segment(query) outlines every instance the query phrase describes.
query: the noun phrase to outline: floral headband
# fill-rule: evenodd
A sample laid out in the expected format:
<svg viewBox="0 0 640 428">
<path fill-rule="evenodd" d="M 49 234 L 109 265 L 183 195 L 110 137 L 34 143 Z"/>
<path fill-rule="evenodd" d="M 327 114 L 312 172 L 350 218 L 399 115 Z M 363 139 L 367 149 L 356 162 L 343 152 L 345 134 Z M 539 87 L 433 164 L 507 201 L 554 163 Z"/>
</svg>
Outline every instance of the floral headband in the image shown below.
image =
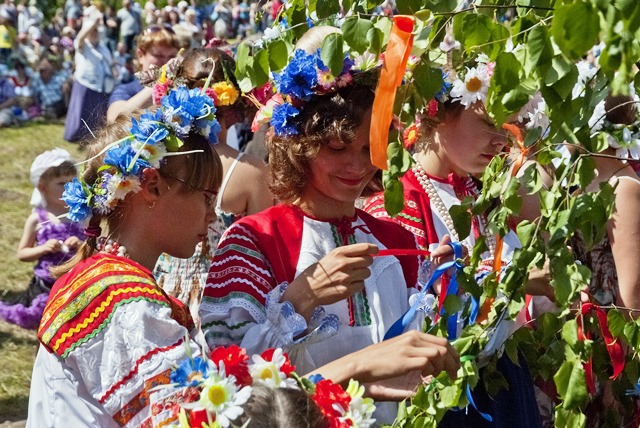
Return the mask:
<svg viewBox="0 0 640 428">
<path fill-rule="evenodd" d="M 211 352 L 208 359 L 198 357 L 185 359 L 170 374 L 171 384 L 154 388 L 150 397 L 153 427 L 170 426 L 184 428 L 199 427 L 231 427 L 233 421 L 244 413 L 243 407 L 250 399 L 253 386 L 261 384 L 270 388 L 289 388 L 300 389 L 309 394 L 324 416 L 330 428 L 355 427 L 365 428 L 373 425 L 375 421 L 371 417 L 375 409 L 372 398 L 363 398 L 364 387 L 351 380 L 346 392 L 341 386 L 317 376 L 307 379 L 301 378 L 295 373 L 287 354 L 280 349 L 269 349 L 258 355 L 253 355 L 250 359 L 243 348 L 233 345 L 227 347 L 218 347 Z"/>
<path fill-rule="evenodd" d="M 271 123 L 277 136 L 297 135 L 299 131 L 296 122 L 296 117 L 300 116 L 305 104 L 314 97 L 329 94 L 351 85 L 355 82 L 367 83 L 366 79 L 369 74 L 364 72 L 376 69 L 379 62 L 373 55 L 367 53 L 353 58 L 346 52 L 341 71 L 338 75 L 334 75 L 329 67 L 322 61 L 319 48 L 315 53 L 310 54 L 298 48 L 282 72 L 273 74 L 273 83 L 277 92 L 265 105 L 259 105 L 259 110 L 254 119 L 252 128 L 255 132 L 262 123 Z M 376 85 L 372 80 L 371 84 Z"/>
<path fill-rule="evenodd" d="M 177 152 L 183 144 L 182 140 L 191 132 L 196 132 L 206 138 L 213 144 L 218 143 L 217 136 L 221 128 L 215 116 L 216 109 L 211 98 L 205 94 L 206 88 L 190 90 L 182 86 L 171 91 L 160 99 L 160 107 L 153 112 L 148 110 L 141 115 L 139 121 L 132 117 L 129 135 L 109 145 L 97 155 L 86 162 L 104 154 L 104 165 L 98 171 L 98 178 L 91 186 L 79 177 L 66 184 L 62 197 L 69 207 L 68 217 L 74 222 L 84 222 L 95 213 L 104 215 L 109 213 L 130 193 L 139 191 L 144 168 L 159 168 L 164 158 L 168 156 L 187 154 L 191 152 Z"/>
<path fill-rule="evenodd" d="M 622 124 L 614 124 L 606 119 L 607 112 L 605 106 L 605 100 L 602 100 L 595 106 L 594 111 L 588 123 L 593 137 L 599 134 L 605 134 L 609 147 L 616 149 L 616 157 L 638 160 L 640 159 L 640 118 L 637 113 L 637 109 L 635 105 L 633 107 L 636 112 L 636 121 L 630 125 Z M 640 102 L 636 94 L 631 102 L 634 104 Z M 635 94 L 635 90 L 631 88 L 631 94 Z"/>
</svg>

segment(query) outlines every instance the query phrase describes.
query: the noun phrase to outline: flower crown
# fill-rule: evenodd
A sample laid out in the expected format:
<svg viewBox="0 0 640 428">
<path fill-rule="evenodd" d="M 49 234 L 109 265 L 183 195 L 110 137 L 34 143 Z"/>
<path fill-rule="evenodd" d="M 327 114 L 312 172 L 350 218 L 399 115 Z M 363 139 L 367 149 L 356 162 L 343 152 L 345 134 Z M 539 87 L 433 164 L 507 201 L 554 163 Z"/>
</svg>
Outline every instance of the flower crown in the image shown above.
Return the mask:
<svg viewBox="0 0 640 428">
<path fill-rule="evenodd" d="M 132 117 L 129 135 L 109 145 L 97 155 L 86 162 L 104 154 L 104 165 L 98 171 L 98 178 L 91 186 L 80 177 L 66 184 L 62 197 L 69 207 L 68 217 L 74 222 L 83 222 L 96 213 L 104 215 L 109 213 L 130 193 L 139 191 L 143 169 L 148 168 L 159 168 L 165 157 L 187 153 L 178 151 L 183 144 L 182 140 L 192 131 L 206 137 L 211 144 L 217 144 L 217 136 L 221 128 L 215 116 L 216 109 L 211 98 L 198 88 L 190 90 L 182 86 L 176 88 L 161 98 L 159 108 L 154 111 L 145 111 L 138 120 Z"/>
<path fill-rule="evenodd" d="M 371 60 L 370 55 L 366 53 L 353 59 L 349 53 L 345 54 L 341 71 L 338 75 L 334 75 L 329 67 L 322 61 L 320 49 L 310 54 L 301 49 L 297 49 L 284 69 L 279 73 L 273 73 L 273 82 L 277 93 L 264 105 L 260 105 L 252 126 L 253 131 L 257 130 L 262 123 L 270 123 L 273 127 L 276 135 L 281 136 L 295 135 L 299 132 L 295 118 L 299 116 L 306 103 L 314 97 L 333 93 L 352 84 L 357 81 L 361 83 L 375 85 L 375 78 L 367 82 L 370 73 L 364 73 L 374 69 L 378 64 L 378 60 Z"/>
<path fill-rule="evenodd" d="M 161 67 L 145 72 L 145 74 L 136 74 L 144 85 L 153 85 L 152 98 L 154 105 L 160 105 L 160 100 L 173 88 L 185 85 L 185 79 L 176 76 L 184 58 L 181 54 L 179 54 Z M 220 62 L 226 80 L 210 84 L 215 67 L 213 67 L 208 77 L 204 81 L 204 86 L 207 88 L 205 92 L 213 101 L 214 107 L 229 106 L 235 104 L 240 96 L 240 91 L 230 78 L 229 73 L 224 63 Z"/>
<path fill-rule="evenodd" d="M 595 106 L 594 111 L 588 123 L 592 132 L 592 136 L 599 134 L 605 134 L 609 147 L 616 149 L 616 157 L 638 160 L 640 159 L 640 119 L 635 104 L 633 107 L 636 112 L 636 121 L 631 124 L 616 124 L 609 121 L 606 117 L 607 112 L 605 106 L 605 101 L 603 100 Z M 636 95 L 631 102 L 636 103 L 640 102 Z M 635 94 L 633 87 L 630 93 Z"/>
<path fill-rule="evenodd" d="M 153 426 L 167 426 L 178 421 L 180 428 L 201 427 L 232 427 L 232 422 L 244 413 L 243 407 L 251 396 L 253 386 L 259 384 L 272 388 L 299 388 L 308 393 L 327 420 L 329 428 L 358 427 L 364 428 L 371 426 L 375 421 L 370 417 L 375 409 L 371 398 L 363 398 L 364 388 L 352 380 L 346 392 L 341 386 L 317 376 L 307 379 L 301 378 L 295 373 L 287 354 L 280 349 L 269 349 L 258 355 L 253 355 L 250 359 L 245 350 L 235 345 L 227 347 L 218 347 L 211 352 L 208 359 L 198 357 L 185 359 L 170 374 L 171 384 L 155 388 L 151 395 L 151 415 Z"/>
</svg>

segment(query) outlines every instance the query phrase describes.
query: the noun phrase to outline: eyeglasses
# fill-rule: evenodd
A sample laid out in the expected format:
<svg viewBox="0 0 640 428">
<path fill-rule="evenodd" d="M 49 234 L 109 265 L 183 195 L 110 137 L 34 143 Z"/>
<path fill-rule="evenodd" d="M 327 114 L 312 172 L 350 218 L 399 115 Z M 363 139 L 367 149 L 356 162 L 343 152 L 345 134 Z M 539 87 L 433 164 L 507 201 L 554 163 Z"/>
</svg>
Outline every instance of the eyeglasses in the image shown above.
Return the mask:
<svg viewBox="0 0 640 428">
<path fill-rule="evenodd" d="M 146 28 L 145 33 L 146 34 L 153 34 L 164 30 L 165 31 L 169 32 L 170 34 L 175 35 L 175 32 L 171 26 L 167 24 L 163 24 L 165 25 L 152 25 Z"/>
<path fill-rule="evenodd" d="M 204 193 L 206 205 L 210 207 L 214 207 L 214 206 L 218 193 L 212 189 L 202 188 L 195 188 L 191 186 L 183 179 L 176 177 L 163 174 L 162 177 L 175 180 L 191 188 L 196 191 L 199 191 Z"/>
</svg>

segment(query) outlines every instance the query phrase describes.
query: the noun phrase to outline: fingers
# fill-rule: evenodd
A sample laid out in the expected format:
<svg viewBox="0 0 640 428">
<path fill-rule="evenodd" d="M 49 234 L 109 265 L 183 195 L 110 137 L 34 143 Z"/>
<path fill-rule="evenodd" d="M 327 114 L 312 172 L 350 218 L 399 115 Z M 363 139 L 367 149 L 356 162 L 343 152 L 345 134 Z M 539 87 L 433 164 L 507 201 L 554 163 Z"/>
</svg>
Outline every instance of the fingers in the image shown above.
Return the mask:
<svg viewBox="0 0 640 428">
<path fill-rule="evenodd" d="M 334 251 L 345 256 L 349 257 L 364 256 L 373 254 L 377 254 L 379 251 L 378 247 L 374 244 L 366 243 L 359 243 L 357 244 L 348 245 L 336 248 Z"/>
</svg>

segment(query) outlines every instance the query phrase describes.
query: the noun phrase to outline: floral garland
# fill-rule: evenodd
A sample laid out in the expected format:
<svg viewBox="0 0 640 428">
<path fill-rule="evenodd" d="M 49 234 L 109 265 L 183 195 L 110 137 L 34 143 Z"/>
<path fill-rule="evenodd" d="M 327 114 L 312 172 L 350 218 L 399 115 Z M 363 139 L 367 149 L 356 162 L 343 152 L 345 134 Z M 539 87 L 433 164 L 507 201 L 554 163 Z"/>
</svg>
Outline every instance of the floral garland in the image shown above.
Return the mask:
<svg viewBox="0 0 640 428">
<path fill-rule="evenodd" d="M 640 98 L 636 95 L 633 87 L 631 87 L 629 92 L 633 95 L 633 108 L 636 113 L 636 121 L 630 125 L 612 123 L 605 118 L 607 113 L 604 100 L 600 101 L 595 107 L 592 115 L 588 122 L 593 137 L 602 134 L 606 137 L 607 142 L 610 147 L 616 150 L 616 156 L 622 158 L 640 160 L 640 118 L 635 104 L 640 103 Z"/>
<path fill-rule="evenodd" d="M 363 398 L 364 387 L 352 380 L 345 391 L 341 386 L 317 375 L 307 379 L 302 379 L 296 374 L 287 354 L 280 349 L 269 349 L 258 355 L 248 356 L 245 349 L 232 345 L 214 349 L 207 358 L 198 357 L 185 359 L 170 374 L 171 384 L 154 388 L 150 397 L 152 422 L 155 427 L 164 426 L 184 428 L 198 427 L 230 427 L 236 419 L 244 413 L 243 407 L 250 399 L 253 385 L 261 384 L 271 388 L 291 388 L 304 390 L 312 399 L 325 417 L 330 428 L 365 427 L 372 426 L 375 420 L 371 417 L 375 409 L 371 398 Z"/>
<path fill-rule="evenodd" d="M 130 135 L 109 145 L 95 157 L 104 155 L 104 166 L 98 170 L 98 178 L 91 186 L 80 177 L 66 184 L 62 197 L 69 208 L 68 218 L 76 222 L 84 222 L 95 213 L 105 215 L 109 213 L 130 193 L 139 191 L 144 168 L 159 168 L 164 158 L 172 152 L 177 152 L 183 144 L 182 140 L 193 130 L 206 138 L 214 145 L 218 142 L 217 136 L 221 129 L 215 115 L 216 109 L 211 98 L 198 89 L 189 90 L 183 85 L 172 90 L 160 99 L 160 107 L 154 111 L 147 110 L 141 115 L 139 120 L 131 119 Z"/>
<path fill-rule="evenodd" d="M 333 93 L 352 84 L 364 72 L 376 69 L 381 62 L 376 57 L 368 53 L 352 58 L 349 53 L 345 54 L 342 70 L 337 76 L 333 74 L 329 67 L 322 61 L 319 48 L 315 53 L 310 54 L 298 48 L 284 69 L 279 73 L 273 73 L 273 82 L 277 93 L 263 105 L 259 105 L 259 110 L 254 119 L 251 130 L 256 130 L 264 123 L 270 123 L 273 127 L 276 135 L 281 136 L 297 135 L 299 131 L 297 127 L 296 118 L 300 116 L 305 104 L 314 97 Z"/>
</svg>

